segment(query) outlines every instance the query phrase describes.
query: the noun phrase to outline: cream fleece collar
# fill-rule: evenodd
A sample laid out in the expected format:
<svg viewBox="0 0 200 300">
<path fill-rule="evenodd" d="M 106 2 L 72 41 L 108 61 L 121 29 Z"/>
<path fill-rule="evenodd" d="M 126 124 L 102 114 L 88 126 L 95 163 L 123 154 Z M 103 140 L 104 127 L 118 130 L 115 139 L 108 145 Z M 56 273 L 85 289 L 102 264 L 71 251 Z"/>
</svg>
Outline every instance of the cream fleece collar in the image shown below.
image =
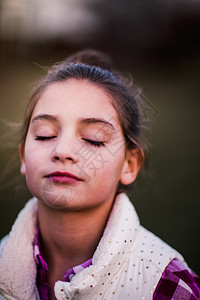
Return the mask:
<svg viewBox="0 0 200 300">
<path fill-rule="evenodd" d="M 116 199 L 114 206 L 101 240 L 94 254 L 93 258 L 92 265 L 75 276 L 70 283 L 59 281 L 55 284 L 55 290 L 56 296 L 61 299 L 60 290 L 64 290 L 65 294 L 69 294 L 70 298 L 75 294 L 77 290 L 81 291 L 85 294 L 87 289 L 95 286 L 102 281 L 102 274 L 107 273 L 107 267 L 109 271 L 117 272 L 120 267 L 119 262 L 124 263 L 128 258 L 130 250 L 134 248 L 136 243 L 137 235 L 139 228 L 139 221 L 134 208 L 125 194 L 119 194 Z M 37 219 L 37 199 L 34 198 L 28 202 L 23 210 L 19 214 L 13 226 L 1 255 L 0 262 L 0 288 L 5 292 L 17 299 L 25 299 L 23 300 L 37 299 L 34 295 L 35 291 L 36 266 L 33 255 L 33 248 L 32 244 L 34 238 Z M 114 271 L 110 269 L 111 263 L 116 266 Z M 81 285 L 84 280 L 85 285 Z M 91 277 L 91 274 L 96 275 Z"/>
<path fill-rule="evenodd" d="M 33 252 L 33 248 L 32 243 L 34 238 L 37 218 L 37 199 L 34 198 L 28 202 L 23 210 L 19 214 L 9 234 L 7 239 L 6 244 L 1 254 L 0 263 L 0 288 L 5 292 L 17 299 L 22 299 L 26 300 L 30 299 L 34 299 L 35 282 L 36 274 L 36 266 L 34 261 Z"/>
</svg>

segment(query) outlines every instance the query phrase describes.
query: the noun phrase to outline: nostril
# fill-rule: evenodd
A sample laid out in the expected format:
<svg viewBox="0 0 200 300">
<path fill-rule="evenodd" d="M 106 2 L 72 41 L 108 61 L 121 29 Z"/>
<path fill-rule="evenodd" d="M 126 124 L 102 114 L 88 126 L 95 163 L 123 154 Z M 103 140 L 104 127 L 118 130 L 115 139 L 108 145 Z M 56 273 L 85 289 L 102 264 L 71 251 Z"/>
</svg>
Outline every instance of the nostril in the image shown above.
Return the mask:
<svg viewBox="0 0 200 300">
<path fill-rule="evenodd" d="M 74 161 L 73 160 L 71 157 L 66 157 L 66 160 Z"/>
<path fill-rule="evenodd" d="M 73 161 L 73 158 L 69 156 L 67 156 L 67 158 L 66 156 L 64 160 Z M 62 160 L 59 156 L 54 156 L 54 160 L 57 161 Z"/>
</svg>

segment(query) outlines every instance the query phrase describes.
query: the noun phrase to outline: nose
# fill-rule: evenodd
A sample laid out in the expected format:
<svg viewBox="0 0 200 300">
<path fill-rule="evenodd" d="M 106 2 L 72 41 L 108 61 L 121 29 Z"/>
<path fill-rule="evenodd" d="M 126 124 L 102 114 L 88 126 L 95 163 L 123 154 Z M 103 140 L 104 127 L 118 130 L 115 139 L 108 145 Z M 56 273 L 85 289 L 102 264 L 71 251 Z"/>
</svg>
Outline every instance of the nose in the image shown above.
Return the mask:
<svg viewBox="0 0 200 300">
<path fill-rule="evenodd" d="M 64 136 L 59 138 L 58 138 L 54 146 L 51 156 L 52 161 L 56 162 L 57 161 L 63 162 L 68 161 L 72 163 L 76 163 L 78 159 L 77 154 L 76 155 L 77 151 L 78 144 L 75 138 Z M 80 148 L 80 143 L 79 146 Z"/>
</svg>

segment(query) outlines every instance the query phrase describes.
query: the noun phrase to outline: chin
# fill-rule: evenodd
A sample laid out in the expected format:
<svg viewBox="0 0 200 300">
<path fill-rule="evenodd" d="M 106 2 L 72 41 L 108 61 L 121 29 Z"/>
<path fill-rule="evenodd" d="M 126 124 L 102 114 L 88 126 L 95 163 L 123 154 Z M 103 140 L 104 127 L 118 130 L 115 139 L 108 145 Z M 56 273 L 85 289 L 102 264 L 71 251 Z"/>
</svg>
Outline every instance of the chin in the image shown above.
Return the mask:
<svg viewBox="0 0 200 300">
<path fill-rule="evenodd" d="M 53 208 L 57 208 L 60 209 L 69 207 L 71 203 L 75 200 L 76 193 L 76 189 L 67 188 L 62 191 L 63 192 L 48 191 L 50 190 L 45 191 L 45 189 L 42 193 L 42 202 L 47 205 Z"/>
</svg>

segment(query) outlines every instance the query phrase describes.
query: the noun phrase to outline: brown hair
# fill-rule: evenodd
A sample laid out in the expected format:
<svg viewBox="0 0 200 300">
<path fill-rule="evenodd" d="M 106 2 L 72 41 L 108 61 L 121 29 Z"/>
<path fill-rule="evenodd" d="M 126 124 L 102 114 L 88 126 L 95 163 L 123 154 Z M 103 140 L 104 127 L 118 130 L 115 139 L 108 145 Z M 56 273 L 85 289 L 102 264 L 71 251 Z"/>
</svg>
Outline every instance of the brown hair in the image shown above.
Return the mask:
<svg viewBox="0 0 200 300">
<path fill-rule="evenodd" d="M 99 86 L 110 96 L 112 103 L 118 114 L 119 120 L 126 143 L 126 149 L 131 149 L 138 148 L 141 152 L 143 160 L 143 166 L 147 161 L 147 148 L 141 137 L 141 121 L 140 106 L 141 98 L 140 91 L 135 87 L 131 87 L 126 81 L 124 77 L 112 68 L 112 63 L 106 55 L 98 51 L 92 50 L 84 50 L 75 53 L 60 63 L 52 66 L 45 77 L 38 83 L 33 92 L 28 105 L 22 129 L 20 142 L 23 150 L 25 145 L 26 138 L 32 114 L 36 104 L 45 89 L 51 84 L 68 80 L 68 79 L 87 80 Z"/>
</svg>

